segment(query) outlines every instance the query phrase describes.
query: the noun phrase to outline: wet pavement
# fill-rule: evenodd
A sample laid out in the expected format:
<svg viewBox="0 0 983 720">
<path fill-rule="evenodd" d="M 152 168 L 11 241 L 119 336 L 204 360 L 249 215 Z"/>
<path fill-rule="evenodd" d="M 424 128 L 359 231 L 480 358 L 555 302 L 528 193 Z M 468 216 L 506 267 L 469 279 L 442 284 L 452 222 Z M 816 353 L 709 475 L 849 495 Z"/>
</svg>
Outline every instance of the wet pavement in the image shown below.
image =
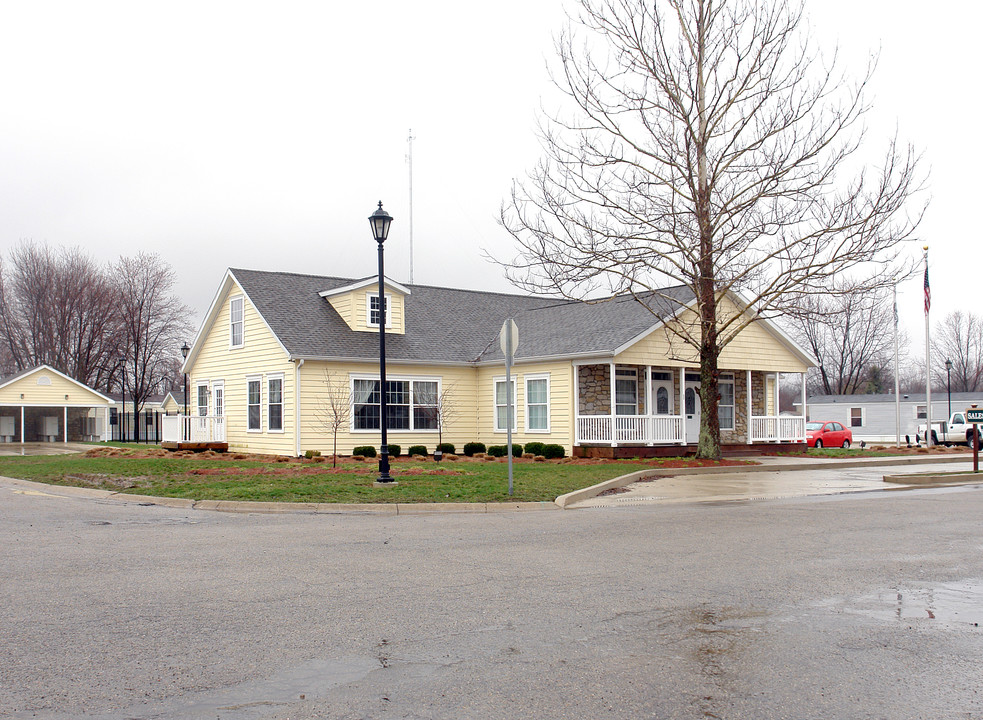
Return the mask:
<svg viewBox="0 0 983 720">
<path fill-rule="evenodd" d="M 664 476 L 645 478 L 622 487 L 612 488 L 592 497 L 566 504 L 567 509 L 634 506 L 671 503 L 744 501 L 894 490 L 925 486 L 919 483 L 885 483 L 884 477 L 908 474 L 967 472 L 972 470 L 972 459 L 969 455 L 950 457 L 938 462 L 906 462 L 880 458 L 871 458 L 846 464 L 842 461 L 807 458 L 759 458 L 761 466 L 724 472 L 701 473 L 696 469 L 674 472 L 666 469 Z M 983 472 L 978 481 L 983 484 Z M 770 466 L 776 467 L 773 471 L 766 470 Z"/>
<path fill-rule="evenodd" d="M 92 448 L 92 444 L 56 442 L 58 443 L 0 443 L 0 456 L 23 456 L 67 454 L 84 452 Z"/>
</svg>

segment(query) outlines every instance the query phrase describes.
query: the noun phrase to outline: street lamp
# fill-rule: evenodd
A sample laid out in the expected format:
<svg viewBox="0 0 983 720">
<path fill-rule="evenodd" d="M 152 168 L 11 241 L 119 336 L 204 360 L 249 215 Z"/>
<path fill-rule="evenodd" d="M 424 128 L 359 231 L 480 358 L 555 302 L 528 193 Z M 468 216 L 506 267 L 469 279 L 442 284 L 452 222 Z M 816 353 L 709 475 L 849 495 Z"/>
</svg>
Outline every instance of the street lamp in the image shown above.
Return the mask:
<svg viewBox="0 0 983 720">
<path fill-rule="evenodd" d="M 387 434 L 387 397 L 385 342 L 386 309 L 384 278 L 384 243 L 387 238 L 392 217 L 384 211 L 380 200 L 378 207 L 368 219 L 378 248 L 378 264 L 379 286 L 378 292 L 380 353 L 380 412 L 381 442 L 379 468 L 379 476 L 376 481 L 377 484 L 390 484 L 395 482 L 390 475 Z"/>
<path fill-rule="evenodd" d="M 120 438 L 121 442 L 126 442 L 126 418 L 125 395 L 125 379 L 126 381 L 125 367 L 126 357 L 121 355 L 119 359 L 122 374 L 121 381 L 120 423 Z"/>
<path fill-rule="evenodd" d="M 953 364 L 951 360 L 947 359 L 945 362 L 945 365 L 947 373 L 947 385 L 948 407 L 948 416 L 951 420 L 952 415 L 951 408 L 951 383 L 950 374 Z"/>
<path fill-rule="evenodd" d="M 185 367 L 185 372 L 183 373 L 184 385 L 184 416 L 182 419 L 182 442 L 188 442 L 188 426 L 189 422 L 188 415 L 188 375 Z M 186 342 L 185 342 L 180 349 L 183 357 L 186 361 L 190 348 Z"/>
</svg>

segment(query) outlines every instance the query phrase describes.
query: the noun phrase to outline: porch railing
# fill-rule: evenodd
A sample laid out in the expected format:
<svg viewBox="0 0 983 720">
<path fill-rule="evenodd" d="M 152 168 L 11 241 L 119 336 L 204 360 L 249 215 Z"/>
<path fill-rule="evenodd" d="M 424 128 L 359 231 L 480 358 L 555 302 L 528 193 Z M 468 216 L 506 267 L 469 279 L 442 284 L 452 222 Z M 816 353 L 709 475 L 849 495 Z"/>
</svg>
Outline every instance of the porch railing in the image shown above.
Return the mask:
<svg viewBox="0 0 983 720">
<path fill-rule="evenodd" d="M 798 416 L 751 416 L 751 433 L 750 442 L 806 442 L 805 425 L 805 418 Z"/>
<path fill-rule="evenodd" d="M 590 416 L 578 415 L 576 419 L 576 444 L 606 444 L 619 443 L 642 444 L 670 444 L 682 442 L 683 420 L 681 416 L 660 415 L 656 416 L 620 416 L 600 415 Z"/>
<path fill-rule="evenodd" d="M 167 442 L 186 442 L 203 443 L 226 442 L 226 425 L 224 416 L 178 416 L 166 416 L 162 418 L 162 441 Z"/>
</svg>

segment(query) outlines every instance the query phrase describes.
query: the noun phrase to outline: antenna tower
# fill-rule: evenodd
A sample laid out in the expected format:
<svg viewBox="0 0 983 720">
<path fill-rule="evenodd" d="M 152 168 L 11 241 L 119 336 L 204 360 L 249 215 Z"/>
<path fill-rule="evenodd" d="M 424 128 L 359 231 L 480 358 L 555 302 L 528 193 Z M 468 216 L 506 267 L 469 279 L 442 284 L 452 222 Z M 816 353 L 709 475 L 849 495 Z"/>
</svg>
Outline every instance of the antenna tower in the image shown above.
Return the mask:
<svg viewBox="0 0 983 720">
<path fill-rule="evenodd" d="M 413 164 L 412 145 L 414 138 L 411 128 L 407 139 L 408 145 L 408 150 L 407 159 L 409 174 L 409 282 L 413 285 L 414 279 L 413 256 Z"/>
</svg>

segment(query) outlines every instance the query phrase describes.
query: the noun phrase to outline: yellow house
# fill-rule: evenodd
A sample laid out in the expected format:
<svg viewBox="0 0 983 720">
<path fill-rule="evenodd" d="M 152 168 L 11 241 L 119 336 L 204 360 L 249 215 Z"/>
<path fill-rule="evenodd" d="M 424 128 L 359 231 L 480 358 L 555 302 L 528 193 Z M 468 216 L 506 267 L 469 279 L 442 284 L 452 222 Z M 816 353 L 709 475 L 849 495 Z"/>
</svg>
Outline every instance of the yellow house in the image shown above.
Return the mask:
<svg viewBox="0 0 983 720">
<path fill-rule="evenodd" d="M 397 283 L 385 281 L 388 441 L 406 451 L 410 445 L 425 445 L 431 453 L 440 440 L 461 449 L 465 443 L 505 444 L 507 435 L 506 370 L 498 335 L 505 319 L 514 318 L 519 334 L 511 376 L 515 411 L 512 416 L 513 443 L 543 442 L 562 445 L 568 454 L 641 455 L 668 448 L 676 455 L 697 441 L 700 415 L 697 357 L 673 343 L 666 323 L 691 322 L 693 297 L 686 288 L 672 289 L 662 317 L 631 297 L 591 303 Z M 338 453 L 347 454 L 360 445 L 380 445 L 379 348 L 379 303 L 377 278 L 360 280 L 230 268 L 225 275 L 182 369 L 189 374 L 189 419 L 164 418 L 164 441 L 226 444 L 230 450 L 289 455 L 315 450 L 330 454 L 336 434 Z M 720 363 L 722 442 L 729 445 L 805 442 L 804 418 L 778 415 L 778 373 L 804 373 L 815 362 L 771 321 L 758 318 L 724 349 Z M 724 298 L 735 312 L 746 312 L 737 297 Z"/>
<path fill-rule="evenodd" d="M 37 367 L 0 379 L 0 442 L 69 442 L 109 440 L 111 399 L 47 365 Z"/>
</svg>

